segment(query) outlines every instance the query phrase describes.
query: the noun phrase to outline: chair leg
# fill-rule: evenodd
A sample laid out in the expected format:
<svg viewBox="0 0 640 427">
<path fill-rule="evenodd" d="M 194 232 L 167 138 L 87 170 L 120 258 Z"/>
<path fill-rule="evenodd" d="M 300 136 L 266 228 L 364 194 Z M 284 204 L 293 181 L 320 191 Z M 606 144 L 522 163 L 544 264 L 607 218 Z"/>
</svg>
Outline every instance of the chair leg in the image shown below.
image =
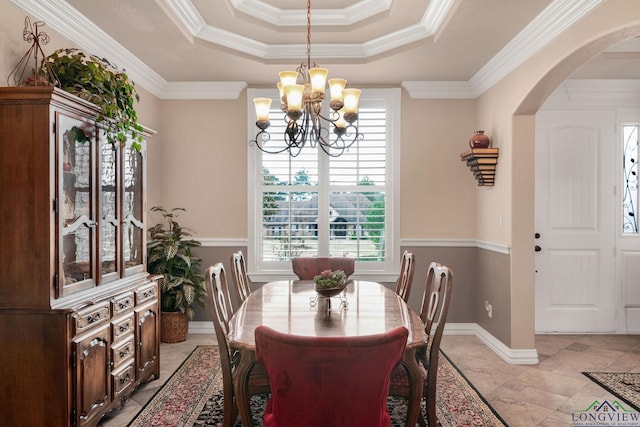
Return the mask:
<svg viewBox="0 0 640 427">
<path fill-rule="evenodd" d="M 427 425 L 425 421 L 424 417 L 422 413 L 422 410 L 420 410 L 418 418 L 418 425 L 421 427 L 426 427 Z"/>
<path fill-rule="evenodd" d="M 435 394 L 427 393 L 426 400 L 426 405 L 427 427 L 437 427 L 436 407 Z M 422 421 L 424 422 L 424 418 Z"/>
<path fill-rule="evenodd" d="M 233 427 L 237 418 L 238 414 L 238 409 L 232 394 L 230 393 L 224 393 L 223 400 L 224 398 L 223 407 L 223 427 Z"/>
</svg>

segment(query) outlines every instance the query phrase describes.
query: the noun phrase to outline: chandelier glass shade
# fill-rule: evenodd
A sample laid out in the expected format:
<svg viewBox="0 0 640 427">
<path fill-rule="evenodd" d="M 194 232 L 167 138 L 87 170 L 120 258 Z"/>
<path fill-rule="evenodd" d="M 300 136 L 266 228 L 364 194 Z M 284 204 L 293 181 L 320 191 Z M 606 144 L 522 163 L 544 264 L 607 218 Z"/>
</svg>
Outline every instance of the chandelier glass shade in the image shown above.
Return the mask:
<svg viewBox="0 0 640 427">
<path fill-rule="evenodd" d="M 307 0 L 307 61 L 302 63 L 295 71 L 283 71 L 279 73 L 280 80 L 277 84 L 280 98 L 280 108 L 283 113 L 286 126 L 283 136 L 284 145 L 270 145 L 271 136 L 267 129 L 271 125 L 269 116 L 272 100 L 268 98 L 257 98 L 253 99 L 256 115 L 256 125 L 260 130 L 250 144 L 254 144 L 264 152 L 274 154 L 288 151 L 291 157 L 298 156 L 305 146 L 319 147 L 328 155 L 338 157 L 357 141 L 363 139 L 364 135 L 359 132 L 357 125 L 359 101 L 361 90 L 352 88 L 346 88 L 347 80 L 339 78 L 328 79 L 330 95 L 329 110 L 326 114 L 322 112 L 325 101 L 328 70 L 319 66 L 311 61 L 311 38 L 310 21 L 311 1 Z"/>
</svg>

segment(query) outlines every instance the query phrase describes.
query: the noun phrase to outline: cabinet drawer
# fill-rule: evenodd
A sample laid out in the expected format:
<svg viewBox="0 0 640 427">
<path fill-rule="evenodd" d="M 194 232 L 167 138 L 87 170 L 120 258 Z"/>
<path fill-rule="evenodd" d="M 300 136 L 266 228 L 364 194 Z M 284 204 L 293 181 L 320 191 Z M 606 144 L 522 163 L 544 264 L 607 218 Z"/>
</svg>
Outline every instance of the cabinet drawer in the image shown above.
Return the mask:
<svg viewBox="0 0 640 427">
<path fill-rule="evenodd" d="M 128 339 L 124 340 L 123 342 L 116 345 L 112 345 L 112 356 L 113 368 L 116 369 L 124 361 L 129 358 L 134 356 L 135 353 L 134 336 L 130 335 Z"/>
<path fill-rule="evenodd" d="M 157 289 L 157 285 L 154 281 L 146 285 L 141 286 L 135 290 L 135 295 L 136 305 L 139 305 L 147 301 L 157 298 L 158 293 Z"/>
<path fill-rule="evenodd" d="M 132 309 L 134 306 L 134 297 L 133 292 L 126 292 L 126 293 L 119 295 L 115 297 L 111 300 L 112 307 L 112 311 L 114 316 Z"/>
<path fill-rule="evenodd" d="M 133 312 L 128 315 L 118 318 L 112 322 L 113 330 L 113 341 L 114 343 L 118 341 L 123 337 L 124 337 L 128 334 L 133 332 L 135 324 L 134 321 L 134 316 Z"/>
<path fill-rule="evenodd" d="M 104 301 L 80 310 L 74 314 L 75 324 L 75 334 L 79 334 L 88 329 L 106 322 L 109 322 L 110 318 L 110 309 L 108 301 Z"/>
<path fill-rule="evenodd" d="M 135 372 L 133 361 L 130 363 L 117 370 L 112 371 L 112 379 L 113 401 L 116 401 L 120 396 L 124 396 L 129 389 L 133 387 Z"/>
</svg>

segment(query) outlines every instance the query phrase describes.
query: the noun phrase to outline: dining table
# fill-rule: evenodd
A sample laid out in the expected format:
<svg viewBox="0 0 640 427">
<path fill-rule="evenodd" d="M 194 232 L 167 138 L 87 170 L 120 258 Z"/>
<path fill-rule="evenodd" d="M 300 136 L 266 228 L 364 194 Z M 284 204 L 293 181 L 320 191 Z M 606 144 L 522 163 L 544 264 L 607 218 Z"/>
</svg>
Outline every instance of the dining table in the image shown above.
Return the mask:
<svg viewBox="0 0 640 427">
<path fill-rule="evenodd" d="M 354 337 L 381 334 L 400 326 L 405 326 L 409 331 L 403 362 L 408 374 L 410 389 L 406 422 L 406 426 L 414 427 L 417 423 L 423 386 L 423 375 L 415 356 L 416 351 L 428 343 L 424 324 L 417 313 L 392 290 L 377 282 L 357 280 L 349 281 L 344 291 L 332 297 L 325 297 L 316 292 L 313 280 L 283 280 L 266 283 L 253 291 L 229 320 L 229 345 L 240 352 L 240 360 L 234 376 L 234 389 L 237 406 L 243 426 L 253 426 L 248 391 L 249 374 L 255 363 L 255 330 L 257 326 L 264 325 L 283 333 L 315 337 Z"/>
</svg>

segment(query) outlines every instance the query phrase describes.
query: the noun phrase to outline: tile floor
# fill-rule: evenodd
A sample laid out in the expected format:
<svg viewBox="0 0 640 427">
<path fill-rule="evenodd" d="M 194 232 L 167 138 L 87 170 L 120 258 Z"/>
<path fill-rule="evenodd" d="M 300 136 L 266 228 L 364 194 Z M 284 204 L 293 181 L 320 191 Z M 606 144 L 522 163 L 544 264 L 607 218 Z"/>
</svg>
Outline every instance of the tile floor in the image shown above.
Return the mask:
<svg viewBox="0 0 640 427">
<path fill-rule="evenodd" d="M 586 409 L 595 399 L 612 401 L 614 397 L 580 373 L 584 371 L 609 371 L 640 372 L 640 335 L 540 335 L 535 338 L 540 360 L 539 365 L 509 365 L 476 338 L 472 336 L 444 336 L 442 344 L 443 350 L 511 427 L 532 427 L 571 426 L 571 412 Z M 145 385 L 135 393 L 122 410 L 113 412 L 100 423 L 99 427 L 124 427 L 156 392 L 197 345 L 215 343 L 214 335 L 190 334 L 186 343 L 161 344 L 161 378 Z"/>
</svg>

